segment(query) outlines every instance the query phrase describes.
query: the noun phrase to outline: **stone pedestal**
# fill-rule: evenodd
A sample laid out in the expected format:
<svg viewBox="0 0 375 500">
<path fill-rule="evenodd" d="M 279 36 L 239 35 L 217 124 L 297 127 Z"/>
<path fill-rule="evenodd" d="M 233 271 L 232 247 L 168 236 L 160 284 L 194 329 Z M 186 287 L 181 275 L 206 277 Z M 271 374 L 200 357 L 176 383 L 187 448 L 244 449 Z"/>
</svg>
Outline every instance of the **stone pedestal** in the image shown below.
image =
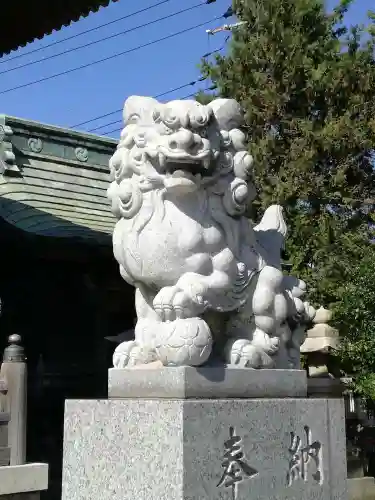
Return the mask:
<svg viewBox="0 0 375 500">
<path fill-rule="evenodd" d="M 47 490 L 48 486 L 48 464 L 35 463 L 30 464 L 11 466 L 6 466 L 0 467 L 0 500 L 40 500 L 40 492 Z"/>
<path fill-rule="evenodd" d="M 132 371 L 130 384 L 126 384 L 126 371 L 110 374 L 110 394 L 116 394 L 116 398 L 104 401 L 67 401 L 65 413 L 63 500 L 201 500 L 205 499 L 272 500 L 347 499 L 344 416 L 343 405 L 341 399 L 306 399 L 306 375 L 300 371 L 263 370 L 231 369 L 224 371 L 220 382 L 212 369 L 195 370 L 191 368 L 164 368 L 162 374 L 148 370 Z M 289 380 L 288 385 L 292 397 L 285 397 L 282 380 Z M 260 381 L 273 379 L 272 389 L 267 395 L 267 384 Z M 137 376 L 139 381 L 140 397 L 134 398 Z M 197 393 L 203 397 L 194 396 L 193 379 L 196 383 Z M 246 398 L 239 397 L 241 386 Z M 263 398 L 259 394 L 260 385 L 264 391 Z M 235 391 L 235 379 L 239 385 Z"/>
</svg>

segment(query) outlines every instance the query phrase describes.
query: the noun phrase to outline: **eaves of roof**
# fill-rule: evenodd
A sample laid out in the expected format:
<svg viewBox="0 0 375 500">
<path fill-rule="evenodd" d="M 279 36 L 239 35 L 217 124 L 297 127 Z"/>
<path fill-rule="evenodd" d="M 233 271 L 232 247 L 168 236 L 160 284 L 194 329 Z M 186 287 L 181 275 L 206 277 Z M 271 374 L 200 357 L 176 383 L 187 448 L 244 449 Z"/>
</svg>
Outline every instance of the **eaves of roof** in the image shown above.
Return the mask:
<svg viewBox="0 0 375 500">
<path fill-rule="evenodd" d="M 109 160 L 116 148 L 117 141 L 107 138 L 0 114 L 0 218 L 20 231 L 39 236 L 68 239 L 76 239 L 97 244 L 110 245 L 112 232 L 116 222 L 106 195 L 106 191 L 110 183 Z"/>
<path fill-rule="evenodd" d="M 68 25 L 108 5 L 111 1 L 115 2 L 119 0 L 12 0 L 8 0 L 1 6 L 0 13 L 2 27 L 2 35 L 0 38 L 0 57 L 37 39 L 40 39 L 56 30 Z"/>
</svg>

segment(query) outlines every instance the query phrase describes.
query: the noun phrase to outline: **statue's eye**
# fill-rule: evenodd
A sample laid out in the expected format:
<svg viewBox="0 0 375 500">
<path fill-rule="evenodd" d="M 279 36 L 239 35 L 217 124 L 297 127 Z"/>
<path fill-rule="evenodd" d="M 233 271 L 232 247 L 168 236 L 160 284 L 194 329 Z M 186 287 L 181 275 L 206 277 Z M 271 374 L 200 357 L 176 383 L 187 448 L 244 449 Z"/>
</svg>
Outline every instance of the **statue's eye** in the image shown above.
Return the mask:
<svg viewBox="0 0 375 500">
<path fill-rule="evenodd" d="M 164 123 L 160 125 L 160 131 L 161 135 L 171 135 L 174 131 L 174 130 L 170 128 L 165 124 Z"/>
<path fill-rule="evenodd" d="M 173 109 L 166 107 L 163 111 L 162 115 L 163 121 L 168 127 L 175 129 L 180 127 L 181 125 L 179 117 L 177 116 L 173 110 Z"/>
</svg>

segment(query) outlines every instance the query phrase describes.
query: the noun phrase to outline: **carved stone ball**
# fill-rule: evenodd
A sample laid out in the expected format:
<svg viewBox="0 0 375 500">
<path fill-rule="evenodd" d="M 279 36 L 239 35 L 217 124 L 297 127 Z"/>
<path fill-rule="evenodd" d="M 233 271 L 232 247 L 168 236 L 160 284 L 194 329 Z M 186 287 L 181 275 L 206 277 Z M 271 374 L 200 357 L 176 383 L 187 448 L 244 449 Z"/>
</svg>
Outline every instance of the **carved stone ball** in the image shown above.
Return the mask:
<svg viewBox="0 0 375 500">
<path fill-rule="evenodd" d="M 172 322 L 161 323 L 156 348 L 157 355 L 164 366 L 199 366 L 205 363 L 208 359 L 211 353 L 212 347 L 212 338 L 210 330 L 206 322 L 199 318 L 191 318 L 187 319 L 178 319 Z"/>
</svg>

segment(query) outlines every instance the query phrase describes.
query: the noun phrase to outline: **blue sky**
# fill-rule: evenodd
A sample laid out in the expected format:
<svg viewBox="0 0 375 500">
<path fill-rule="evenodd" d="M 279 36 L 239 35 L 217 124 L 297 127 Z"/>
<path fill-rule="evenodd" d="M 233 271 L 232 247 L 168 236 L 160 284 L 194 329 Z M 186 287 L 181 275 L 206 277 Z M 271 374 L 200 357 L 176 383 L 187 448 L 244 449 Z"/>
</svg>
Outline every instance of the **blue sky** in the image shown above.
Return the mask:
<svg viewBox="0 0 375 500">
<path fill-rule="evenodd" d="M 186 33 L 87 68 L 34 85 L 1 94 L 2 91 L 112 55 L 152 41 L 222 15 L 230 5 L 230 0 L 218 0 L 214 3 L 202 6 L 168 19 L 80 50 L 13 71 L 2 73 L 16 67 L 135 27 L 198 4 L 199 0 L 173 0 L 143 13 L 41 51 L 26 55 L 30 51 L 112 21 L 136 11 L 156 4 L 159 0 L 144 0 L 132 1 L 121 0 L 69 26 L 0 59 L 0 113 L 21 117 L 60 126 L 67 127 L 121 108 L 125 98 L 130 95 L 156 95 L 196 80 L 199 76 L 198 64 L 202 55 L 223 46 L 226 34 L 221 33 L 211 37 L 206 34 L 206 29 L 215 27 L 227 22 L 223 19 L 214 21 Z M 346 18 L 349 24 L 366 21 L 366 14 L 374 0 L 356 0 Z M 78 128 L 84 131 L 122 118 L 118 113 Z M 166 98 L 179 98 L 206 86 L 205 81 L 193 87 L 188 87 L 170 94 Z M 121 126 L 121 122 L 103 128 L 95 133 L 107 132 Z M 337 3 L 329 0 L 328 8 Z M 24 54 L 21 58 L 10 60 L 16 56 Z M 111 136 L 117 137 L 119 133 L 115 132 Z"/>
</svg>

